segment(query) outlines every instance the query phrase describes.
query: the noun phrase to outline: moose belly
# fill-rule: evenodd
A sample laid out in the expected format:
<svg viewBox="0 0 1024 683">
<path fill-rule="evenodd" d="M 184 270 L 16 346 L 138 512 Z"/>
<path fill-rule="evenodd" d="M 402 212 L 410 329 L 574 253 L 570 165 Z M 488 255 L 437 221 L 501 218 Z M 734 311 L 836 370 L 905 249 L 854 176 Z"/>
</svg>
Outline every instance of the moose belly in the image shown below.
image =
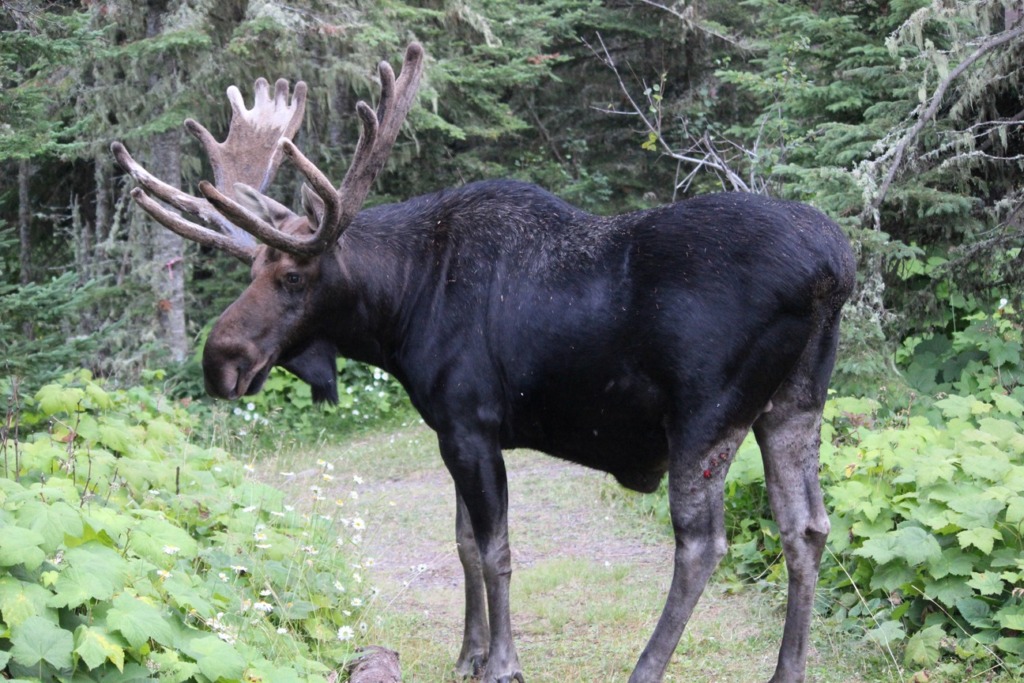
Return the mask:
<svg viewBox="0 0 1024 683">
<path fill-rule="evenodd" d="M 667 404 L 663 391 L 642 375 L 622 372 L 601 377 L 562 376 L 528 392 L 520 392 L 520 400 L 515 402 L 503 439 L 505 447 L 526 447 L 612 474 L 624 487 L 643 492 L 654 491 L 667 467 L 667 444 L 664 427 L 664 415 Z"/>
</svg>

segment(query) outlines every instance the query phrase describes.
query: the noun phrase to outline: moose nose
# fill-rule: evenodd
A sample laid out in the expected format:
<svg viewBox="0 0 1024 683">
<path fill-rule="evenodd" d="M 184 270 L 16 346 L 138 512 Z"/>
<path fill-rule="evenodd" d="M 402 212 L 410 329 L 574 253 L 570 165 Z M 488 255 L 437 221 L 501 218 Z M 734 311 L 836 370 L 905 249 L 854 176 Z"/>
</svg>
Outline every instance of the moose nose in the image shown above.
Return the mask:
<svg viewBox="0 0 1024 683">
<path fill-rule="evenodd" d="M 252 378 L 252 370 L 259 362 L 261 354 L 254 344 L 248 340 L 240 341 L 224 338 L 215 326 L 204 348 L 202 364 L 204 376 L 204 382 L 207 393 L 214 397 L 232 400 L 241 396 L 245 393 Z"/>
</svg>

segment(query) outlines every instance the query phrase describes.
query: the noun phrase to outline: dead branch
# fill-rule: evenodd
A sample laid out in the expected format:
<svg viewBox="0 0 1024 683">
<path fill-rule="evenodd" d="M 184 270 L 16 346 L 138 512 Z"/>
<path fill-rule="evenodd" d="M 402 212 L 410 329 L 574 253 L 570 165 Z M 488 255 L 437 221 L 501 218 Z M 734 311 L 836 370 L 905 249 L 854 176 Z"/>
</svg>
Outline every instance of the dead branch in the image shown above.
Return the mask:
<svg viewBox="0 0 1024 683">
<path fill-rule="evenodd" d="M 632 111 L 598 110 L 614 114 L 634 116 L 638 118 L 660 148 L 663 155 L 682 163 L 696 166 L 681 183 L 677 183 L 676 190 L 689 185 L 695 173 L 703 169 L 712 170 L 718 175 L 724 188 L 735 191 L 752 192 L 751 188 L 740 175 L 731 169 L 727 161 L 710 142 L 710 138 L 706 135 L 699 138 L 691 138 L 691 147 L 682 152 L 672 149 L 662 134 L 661 107 L 650 103 L 654 110 L 655 117 L 649 117 L 644 109 L 632 96 L 611 54 L 599 33 L 596 35 L 600 50 L 583 41 L 596 57 L 612 71 Z"/>
</svg>

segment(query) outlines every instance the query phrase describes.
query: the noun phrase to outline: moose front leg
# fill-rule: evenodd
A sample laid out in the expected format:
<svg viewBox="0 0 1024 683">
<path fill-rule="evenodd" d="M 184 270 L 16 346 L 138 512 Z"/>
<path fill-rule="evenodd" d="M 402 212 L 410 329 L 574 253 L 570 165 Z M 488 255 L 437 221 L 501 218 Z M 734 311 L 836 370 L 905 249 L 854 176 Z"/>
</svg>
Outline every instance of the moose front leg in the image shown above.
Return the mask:
<svg viewBox="0 0 1024 683">
<path fill-rule="evenodd" d="M 489 646 L 486 664 L 481 679 L 485 683 L 525 683 L 512 637 L 509 593 L 511 573 L 511 559 L 507 527 L 507 481 L 505 468 L 497 440 L 479 432 L 469 432 L 461 428 L 456 435 L 439 435 L 440 451 L 455 483 L 463 522 L 456 518 L 460 543 L 470 537 L 465 525 L 468 519 L 478 555 L 459 549 L 467 577 L 467 621 L 463 649 L 458 666 L 465 667 L 467 653 L 470 661 L 482 640 L 476 640 L 483 609 L 477 603 L 481 596 L 475 568 L 478 559 L 486 599 Z"/>
<path fill-rule="evenodd" d="M 465 586 L 465 621 L 462 647 L 456 665 L 456 673 L 463 677 L 479 677 L 483 673 L 487 660 L 490 641 L 490 633 L 486 603 L 487 597 L 483 575 L 482 560 L 473 531 L 469 513 L 461 496 L 457 491 L 456 530 L 456 538 L 459 557 L 464 570 Z"/>
</svg>

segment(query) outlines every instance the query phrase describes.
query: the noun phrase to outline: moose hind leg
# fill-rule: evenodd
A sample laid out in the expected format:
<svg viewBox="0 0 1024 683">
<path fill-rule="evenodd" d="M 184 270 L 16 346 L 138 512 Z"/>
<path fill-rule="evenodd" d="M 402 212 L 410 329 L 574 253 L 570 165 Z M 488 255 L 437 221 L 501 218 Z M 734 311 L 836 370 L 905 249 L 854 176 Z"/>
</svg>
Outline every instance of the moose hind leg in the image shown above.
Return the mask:
<svg viewBox="0 0 1024 683">
<path fill-rule="evenodd" d="M 783 415 L 786 406 L 775 400 L 775 408 L 755 424 L 754 429 L 764 459 L 766 484 L 773 515 L 779 527 L 789 577 L 785 626 L 777 666 L 771 683 L 800 683 L 804 680 L 810 628 L 820 561 L 830 528 L 828 517 L 823 503 L 818 474 L 821 412 L 800 412 L 790 415 Z"/>
<path fill-rule="evenodd" d="M 480 676 L 486 665 L 489 647 L 490 637 L 486 603 L 487 598 L 483 575 L 482 562 L 467 509 L 461 495 L 457 495 L 456 528 L 456 537 L 459 557 L 464 570 L 465 586 L 465 616 L 464 633 L 461 651 L 455 667 L 456 674 L 465 678 Z"/>
<path fill-rule="evenodd" d="M 754 423 L 753 430 L 762 454 L 768 498 L 779 530 L 789 576 L 786 619 L 776 670 L 770 683 L 800 683 L 805 680 L 806 660 L 809 648 L 809 635 L 820 562 L 830 529 L 819 480 L 819 465 L 822 415 L 838 343 L 838 309 L 821 326 L 808 344 L 793 373 L 772 397 L 772 409 L 762 414 Z"/>
<path fill-rule="evenodd" d="M 696 456 L 686 453 L 675 453 L 669 471 L 669 502 L 676 543 L 674 571 L 666 603 L 659 621 L 630 678 L 628 683 L 656 683 L 662 680 L 665 670 L 696 604 L 714 570 L 727 550 L 724 520 L 724 483 L 728 466 L 748 429 L 736 429 L 709 447 L 700 449 Z"/>
</svg>

